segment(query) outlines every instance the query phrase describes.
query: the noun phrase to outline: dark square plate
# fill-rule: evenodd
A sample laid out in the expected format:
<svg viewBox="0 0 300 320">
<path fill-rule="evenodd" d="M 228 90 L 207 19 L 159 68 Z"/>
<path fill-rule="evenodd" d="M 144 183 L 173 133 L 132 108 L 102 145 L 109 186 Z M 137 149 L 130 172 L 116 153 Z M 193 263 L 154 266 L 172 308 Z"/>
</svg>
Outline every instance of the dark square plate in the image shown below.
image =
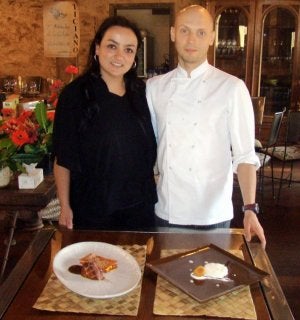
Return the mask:
<svg viewBox="0 0 300 320">
<path fill-rule="evenodd" d="M 167 257 L 152 261 L 146 264 L 149 268 L 192 297 L 200 302 L 204 302 L 238 289 L 244 286 L 252 284 L 264 278 L 269 274 L 261 270 L 230 253 L 212 244 L 206 246 Z M 220 263 L 226 265 L 228 269 L 228 275 L 229 281 L 218 280 L 216 279 L 194 280 L 191 276 L 191 272 L 199 265 L 204 265 L 209 262 Z"/>
</svg>

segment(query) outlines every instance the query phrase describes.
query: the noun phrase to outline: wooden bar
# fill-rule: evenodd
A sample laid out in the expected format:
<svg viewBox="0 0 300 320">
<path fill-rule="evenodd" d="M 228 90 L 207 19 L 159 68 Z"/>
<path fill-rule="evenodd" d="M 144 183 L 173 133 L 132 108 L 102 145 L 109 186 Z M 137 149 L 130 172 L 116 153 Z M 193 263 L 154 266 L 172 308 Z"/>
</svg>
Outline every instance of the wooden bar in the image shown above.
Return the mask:
<svg viewBox="0 0 300 320">
<path fill-rule="evenodd" d="M 55 228 L 45 228 L 38 231 L 31 244 L 8 277 L 3 283 L 0 287 L 0 320 L 17 293 L 21 285 L 24 281 L 30 272 L 34 264 L 55 232 Z"/>
</svg>

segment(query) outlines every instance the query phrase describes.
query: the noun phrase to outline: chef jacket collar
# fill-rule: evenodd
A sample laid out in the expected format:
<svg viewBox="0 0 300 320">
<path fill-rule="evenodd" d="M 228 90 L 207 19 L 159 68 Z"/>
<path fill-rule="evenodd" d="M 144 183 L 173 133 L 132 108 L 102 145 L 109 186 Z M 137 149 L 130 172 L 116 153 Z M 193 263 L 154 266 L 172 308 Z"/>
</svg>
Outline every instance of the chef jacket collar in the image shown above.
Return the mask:
<svg viewBox="0 0 300 320">
<path fill-rule="evenodd" d="M 177 69 L 176 78 L 186 78 L 193 79 L 198 77 L 206 72 L 209 66 L 209 64 L 207 60 L 204 62 L 199 66 L 193 70 L 192 71 L 189 78 L 187 71 L 184 69 L 178 64 Z"/>
</svg>

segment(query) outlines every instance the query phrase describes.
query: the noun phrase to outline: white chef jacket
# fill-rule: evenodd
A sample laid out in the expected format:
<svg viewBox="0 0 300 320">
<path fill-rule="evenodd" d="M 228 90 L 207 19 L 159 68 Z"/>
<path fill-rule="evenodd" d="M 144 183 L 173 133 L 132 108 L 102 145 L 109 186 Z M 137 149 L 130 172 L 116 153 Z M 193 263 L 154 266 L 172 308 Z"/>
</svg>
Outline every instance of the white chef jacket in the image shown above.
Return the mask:
<svg viewBox="0 0 300 320">
<path fill-rule="evenodd" d="M 186 71 L 179 66 L 171 72 L 147 80 L 147 98 L 158 143 L 158 156 L 157 161 L 159 176 L 157 188 L 158 194 L 158 202 L 155 209 L 157 216 L 168 221 L 173 224 L 190 225 L 210 225 L 232 219 L 233 215 L 232 195 L 233 181 L 233 174 L 240 163 L 252 164 L 259 168 L 259 162 L 254 149 L 254 120 L 253 109 L 249 93 L 243 81 L 212 66 L 206 61 L 193 71 L 189 78 Z"/>
</svg>

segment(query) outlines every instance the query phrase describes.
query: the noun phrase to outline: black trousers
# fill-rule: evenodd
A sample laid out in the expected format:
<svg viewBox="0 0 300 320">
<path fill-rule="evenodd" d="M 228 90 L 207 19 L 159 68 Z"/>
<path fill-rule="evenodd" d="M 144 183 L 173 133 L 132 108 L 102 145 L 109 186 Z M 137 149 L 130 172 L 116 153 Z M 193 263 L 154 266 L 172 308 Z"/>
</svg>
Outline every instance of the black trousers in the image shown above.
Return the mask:
<svg viewBox="0 0 300 320">
<path fill-rule="evenodd" d="M 135 231 L 148 230 L 153 229 L 155 225 L 155 221 L 154 204 L 142 203 L 130 207 L 118 210 L 108 214 L 104 215 L 100 215 L 97 220 L 90 220 L 88 214 L 84 217 L 77 217 L 74 213 L 74 229 L 114 230 L 131 231 Z"/>
<path fill-rule="evenodd" d="M 172 224 L 170 223 L 166 220 L 159 218 L 161 217 L 156 216 L 155 218 L 156 222 L 156 226 L 161 227 L 167 227 L 184 228 L 193 229 L 198 230 L 196 229 L 203 230 L 210 230 L 218 228 L 230 228 L 230 220 L 228 221 L 221 222 L 216 224 L 208 225 L 186 225 Z"/>
</svg>

